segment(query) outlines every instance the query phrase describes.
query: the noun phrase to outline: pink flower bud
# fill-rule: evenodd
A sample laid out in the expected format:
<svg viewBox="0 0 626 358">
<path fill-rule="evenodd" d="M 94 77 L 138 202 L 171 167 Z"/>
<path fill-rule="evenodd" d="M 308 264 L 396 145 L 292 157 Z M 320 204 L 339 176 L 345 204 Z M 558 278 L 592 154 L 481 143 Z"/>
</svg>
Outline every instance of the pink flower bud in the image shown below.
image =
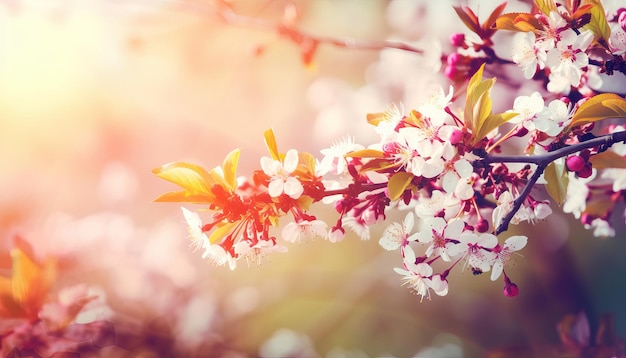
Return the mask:
<svg viewBox="0 0 626 358">
<path fill-rule="evenodd" d="M 449 79 L 454 80 L 457 75 L 457 71 L 456 67 L 452 66 L 446 66 L 444 72 L 445 76 Z"/>
<path fill-rule="evenodd" d="M 383 143 L 382 149 L 385 154 L 389 154 L 397 152 L 396 151 L 398 146 L 397 143 L 393 142 L 388 142 L 384 144 Z"/>
<path fill-rule="evenodd" d="M 483 219 L 479 221 L 475 226 L 476 231 L 483 233 L 487 232 L 489 228 L 489 223 L 484 219 Z"/>
<path fill-rule="evenodd" d="M 463 136 L 463 134 L 461 130 L 457 128 L 456 128 L 450 133 L 449 142 L 452 144 L 456 144 L 460 142 Z"/>
<path fill-rule="evenodd" d="M 587 178 L 591 176 L 592 174 L 592 168 L 591 164 L 587 163 L 586 163 L 584 167 L 581 170 L 577 171 L 576 170 L 576 175 L 580 178 Z"/>
<path fill-rule="evenodd" d="M 452 34 L 449 39 L 451 44 L 456 47 L 462 47 L 465 43 L 465 35 L 462 33 L 454 33 L 456 34 Z"/>
<path fill-rule="evenodd" d="M 586 161 L 581 157 L 577 155 L 573 155 L 575 156 L 571 156 L 566 159 L 566 166 L 568 170 L 573 172 L 577 172 L 581 170 L 585 167 Z"/>
<path fill-rule="evenodd" d="M 451 54 L 447 56 L 447 64 L 451 66 L 454 66 L 458 64 L 461 60 L 462 56 L 458 53 L 454 52 L 456 53 L 451 53 Z"/>
<path fill-rule="evenodd" d="M 503 291 L 505 296 L 510 297 L 516 297 L 519 293 L 519 289 L 517 285 L 516 284 L 509 281 L 509 282 L 506 283 Z"/>
</svg>

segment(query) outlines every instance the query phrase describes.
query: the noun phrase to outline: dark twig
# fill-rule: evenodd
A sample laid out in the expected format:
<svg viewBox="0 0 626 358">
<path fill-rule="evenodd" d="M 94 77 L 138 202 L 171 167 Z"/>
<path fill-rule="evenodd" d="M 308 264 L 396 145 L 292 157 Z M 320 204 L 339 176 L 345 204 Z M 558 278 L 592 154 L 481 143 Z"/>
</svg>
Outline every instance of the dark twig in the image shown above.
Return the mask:
<svg viewBox="0 0 626 358">
<path fill-rule="evenodd" d="M 621 131 L 597 137 L 575 144 L 563 147 L 543 155 L 526 156 L 506 155 L 487 155 L 480 160 L 483 164 L 498 163 L 528 163 L 537 165 L 538 166 L 518 197 L 514 201 L 512 210 L 504 217 L 501 223 L 496 230 L 497 235 L 507 230 L 510 222 L 521 206 L 524 201 L 530 193 L 531 190 L 547 166 L 556 159 L 564 157 L 582 150 L 596 147 L 603 148 L 607 148 L 618 142 L 626 142 L 626 131 Z"/>
</svg>

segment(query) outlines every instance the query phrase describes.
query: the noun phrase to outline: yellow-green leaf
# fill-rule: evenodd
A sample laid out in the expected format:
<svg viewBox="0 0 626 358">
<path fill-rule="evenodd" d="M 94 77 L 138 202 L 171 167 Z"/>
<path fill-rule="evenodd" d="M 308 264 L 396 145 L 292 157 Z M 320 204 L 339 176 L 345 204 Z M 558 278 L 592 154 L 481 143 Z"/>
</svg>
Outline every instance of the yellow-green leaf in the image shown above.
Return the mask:
<svg viewBox="0 0 626 358">
<path fill-rule="evenodd" d="M 269 129 L 264 132 L 264 137 L 266 146 L 273 160 L 280 160 L 276 141 L 275 136 L 272 129 Z"/>
<path fill-rule="evenodd" d="M 546 15 L 548 15 L 553 11 L 557 11 L 556 6 L 556 5 L 553 0 L 535 0 L 534 2 L 538 9 Z"/>
<path fill-rule="evenodd" d="M 494 114 L 490 114 L 485 120 L 482 125 L 477 132 L 474 139 L 474 143 L 478 142 L 479 140 L 483 138 L 493 130 L 506 123 L 511 119 L 518 115 L 517 113 L 511 112 L 503 112 L 505 113 Z"/>
<path fill-rule="evenodd" d="M 361 158 L 384 158 L 385 154 L 381 151 L 373 149 L 361 149 L 363 150 L 354 151 L 349 153 L 345 155 L 346 157 Z"/>
<path fill-rule="evenodd" d="M 154 200 L 154 202 L 175 202 L 179 203 L 184 202 L 200 204 L 213 203 L 215 199 L 214 195 L 206 193 L 202 193 L 192 194 L 186 191 L 181 191 L 177 192 L 169 192 L 161 195 Z"/>
<path fill-rule="evenodd" d="M 209 173 L 207 173 L 205 169 L 197 165 L 181 162 L 173 162 L 168 164 L 167 164 L 153 170 L 154 174 L 161 178 L 174 183 L 180 186 L 192 194 L 203 193 L 210 193 L 210 189 L 214 182 Z"/>
<path fill-rule="evenodd" d="M 590 22 L 584 26 L 594 33 L 596 41 L 606 44 L 611 35 L 611 31 L 605 15 L 605 12 L 601 2 L 596 0 L 588 0 L 588 2 L 594 6 L 588 11 L 591 15 Z"/>
<path fill-rule="evenodd" d="M 597 95 L 589 99 L 580 106 L 573 115 L 572 121 L 568 127 L 571 128 L 593 122 L 609 118 L 622 118 L 626 117 L 626 100 L 618 95 L 610 93 L 606 93 Z"/>
<path fill-rule="evenodd" d="M 559 162 L 553 162 L 549 164 L 546 168 L 544 172 L 544 177 L 546 181 L 546 189 L 548 193 L 556 203 L 560 206 L 565 201 L 567 190 L 568 183 L 569 179 L 565 165 L 563 161 Z"/>
<path fill-rule="evenodd" d="M 361 172 L 372 171 L 370 170 L 377 171 L 383 170 L 395 167 L 399 167 L 399 164 L 394 161 L 395 160 L 383 159 L 373 159 L 364 164 L 360 169 Z"/>
<path fill-rule="evenodd" d="M 222 167 L 223 167 L 223 173 L 225 182 L 231 191 L 235 191 L 237 187 L 236 173 L 238 162 L 240 155 L 240 149 L 235 149 L 228 154 L 224 160 Z"/>
<path fill-rule="evenodd" d="M 404 192 L 409 186 L 414 176 L 413 174 L 405 172 L 398 172 L 391 176 L 388 182 L 388 188 L 389 196 L 390 200 L 394 201 L 400 198 Z"/>
<path fill-rule="evenodd" d="M 227 222 L 226 222 L 222 224 L 218 224 L 217 226 L 211 233 L 208 237 L 210 243 L 213 244 L 217 242 L 219 242 L 231 231 L 237 223 Z"/>
<path fill-rule="evenodd" d="M 589 160 L 594 168 L 598 169 L 613 168 L 626 169 L 626 158 L 622 156 L 611 150 L 608 150 L 601 153 L 591 156 Z"/>
</svg>

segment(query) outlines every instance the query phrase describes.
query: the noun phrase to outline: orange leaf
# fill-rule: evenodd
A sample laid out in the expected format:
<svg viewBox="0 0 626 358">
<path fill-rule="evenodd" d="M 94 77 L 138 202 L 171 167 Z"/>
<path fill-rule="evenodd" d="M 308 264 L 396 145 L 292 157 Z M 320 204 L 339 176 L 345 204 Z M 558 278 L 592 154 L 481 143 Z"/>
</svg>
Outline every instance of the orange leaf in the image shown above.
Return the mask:
<svg viewBox="0 0 626 358">
<path fill-rule="evenodd" d="M 272 129 L 269 129 L 264 132 L 264 137 L 266 146 L 272 158 L 272 159 L 277 160 L 281 160 L 280 159 L 277 147 L 276 139 Z"/>
<path fill-rule="evenodd" d="M 601 153 L 599 153 L 590 157 L 589 160 L 594 168 L 598 169 L 613 168 L 626 169 L 626 158 L 622 156 L 611 150 L 608 150 Z"/>
<path fill-rule="evenodd" d="M 482 24 L 482 28 L 484 32 L 490 36 L 493 35 L 494 31 L 493 26 L 498 18 L 501 14 L 507 4 L 506 1 L 495 8 L 490 15 L 486 21 Z"/>
<path fill-rule="evenodd" d="M 15 302 L 21 305 L 29 318 L 36 318 L 39 311 L 44 302 L 52 284 L 56 276 L 56 262 L 51 259 L 46 260 L 40 265 L 36 263 L 33 257 L 19 247 L 10 250 L 13 263 L 12 276 L 12 291 Z"/>
<path fill-rule="evenodd" d="M 482 31 L 478 18 L 474 12 L 470 8 L 466 7 L 453 6 L 454 10 L 462 21 L 469 29 L 475 33 L 480 35 Z"/>
</svg>

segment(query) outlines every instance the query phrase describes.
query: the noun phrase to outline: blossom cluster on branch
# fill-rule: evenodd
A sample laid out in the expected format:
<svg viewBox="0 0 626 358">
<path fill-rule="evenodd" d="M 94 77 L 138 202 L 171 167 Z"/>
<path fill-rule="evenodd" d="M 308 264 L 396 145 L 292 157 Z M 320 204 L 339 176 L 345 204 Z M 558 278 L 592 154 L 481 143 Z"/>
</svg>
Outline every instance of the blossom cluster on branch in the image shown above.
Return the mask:
<svg viewBox="0 0 626 358">
<path fill-rule="evenodd" d="M 349 136 L 320 151 L 320 157 L 294 149 L 280 150 L 272 129 L 263 134 L 269 155 L 260 158 L 260 168 L 247 177 L 236 176 L 239 150 L 232 151 L 221 165 L 209 171 L 192 163 L 172 162 L 154 170 L 156 176 L 179 185 L 183 190 L 164 194 L 155 201 L 192 203 L 204 205 L 196 212 L 183 208 L 193 246 L 214 263 L 235 268 L 240 260 L 256 263 L 271 252 L 286 252 L 274 229 L 280 226 L 282 241 L 293 242 L 322 238 L 336 243 L 350 230 L 365 241 L 371 238 L 370 227 L 386 220 L 390 210 L 406 211 L 403 221 L 390 223 L 378 240 L 383 249 L 401 253 L 397 271 L 407 287 L 422 297 L 448 294 L 448 275 L 455 267 L 466 268 L 476 275 L 489 271 L 491 280 L 503 279 L 505 296 L 516 296 L 519 290 L 506 273 L 506 263 L 528 243 L 525 235 L 505 235 L 509 225 L 547 219 L 555 203 L 578 218 L 599 237 L 615 234 L 609 219 L 626 188 L 626 132 L 620 121 L 626 118 L 626 101 L 620 94 L 601 92 L 602 80 L 626 73 L 626 9 L 610 2 L 535 0 L 529 13 L 506 13 L 506 4 L 499 5 L 483 23 L 469 7 L 454 8 L 472 34 L 451 34 L 450 41 L 457 51 L 445 56 L 444 74 L 450 79 L 450 89 L 439 88 L 408 112 L 392 104 L 386 112 L 368 114 L 367 120 L 379 137 L 376 143 L 360 144 Z M 517 97 L 507 110 L 495 113 L 491 93 L 498 78 L 483 78 L 491 66 L 507 66 L 522 73 L 527 81 L 539 81 L 544 90 Z M 339 217 L 329 225 L 308 211 L 313 203 L 332 205 Z M 511 54 L 497 54 L 494 48 L 494 34 L 512 31 Z M 299 45 L 302 37 L 288 36 Z M 518 153 L 507 153 L 511 148 L 521 148 Z M 416 231 L 416 220 L 423 223 Z"/>
</svg>

